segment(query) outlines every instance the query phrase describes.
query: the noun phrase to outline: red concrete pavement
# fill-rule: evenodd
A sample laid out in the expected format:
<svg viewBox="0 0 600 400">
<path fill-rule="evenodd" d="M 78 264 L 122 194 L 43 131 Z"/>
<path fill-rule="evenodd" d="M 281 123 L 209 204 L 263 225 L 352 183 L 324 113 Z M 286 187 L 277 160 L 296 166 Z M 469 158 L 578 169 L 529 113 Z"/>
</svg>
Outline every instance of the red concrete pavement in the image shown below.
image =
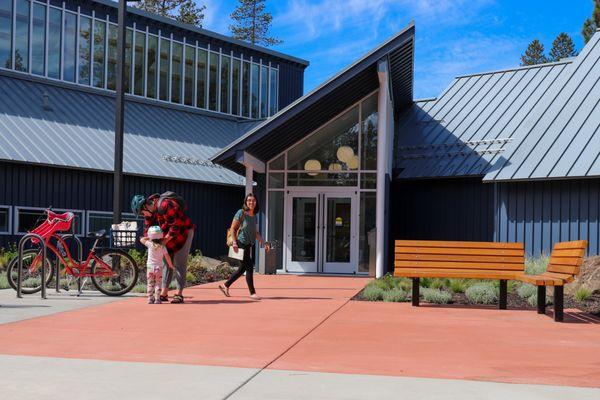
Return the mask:
<svg viewBox="0 0 600 400">
<path fill-rule="evenodd" d="M 0 354 L 46 356 L 74 358 L 231 366 L 257 368 L 285 369 L 311 371 L 464 379 L 507 382 L 600 387 L 600 320 L 579 314 L 567 313 L 565 323 L 555 323 L 550 317 L 538 315 L 535 311 L 423 306 L 416 309 L 407 304 L 347 302 L 368 280 L 358 278 L 290 276 L 257 276 L 257 287 L 264 300 L 257 302 L 248 299 L 246 285 L 240 282 L 230 298 L 224 298 L 214 283 L 186 290 L 187 303 L 182 305 L 147 305 L 142 298 L 123 301 L 4 325 L 0 325 Z"/>
</svg>

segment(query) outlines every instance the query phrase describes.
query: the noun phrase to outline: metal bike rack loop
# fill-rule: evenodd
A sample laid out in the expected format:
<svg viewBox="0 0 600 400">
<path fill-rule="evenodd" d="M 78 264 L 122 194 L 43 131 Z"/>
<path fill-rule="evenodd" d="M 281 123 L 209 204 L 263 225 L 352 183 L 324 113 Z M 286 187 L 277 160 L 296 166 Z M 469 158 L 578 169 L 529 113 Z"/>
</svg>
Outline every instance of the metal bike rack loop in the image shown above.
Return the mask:
<svg viewBox="0 0 600 400">
<path fill-rule="evenodd" d="M 41 287 L 41 298 L 46 300 L 46 279 L 45 275 L 46 271 L 46 267 L 51 267 L 46 265 L 47 259 L 47 247 L 43 237 L 37 234 L 33 233 L 29 233 L 24 235 L 19 242 L 18 251 L 18 261 L 17 284 L 17 297 L 22 299 L 22 278 L 23 256 L 23 252 L 25 243 L 29 240 L 34 239 L 38 240 L 39 243 L 42 248 L 42 264 Z"/>
<path fill-rule="evenodd" d="M 83 256 L 83 245 L 81 239 L 75 234 L 74 227 L 74 223 L 71 229 L 71 233 L 67 234 L 61 235 L 61 237 L 66 243 L 66 239 L 72 238 L 77 243 L 78 249 L 78 262 L 81 263 Z M 56 276 L 56 293 L 60 292 L 59 286 L 60 278 L 60 269 L 57 261 Z M 82 288 L 81 285 L 81 278 L 77 278 L 78 288 L 78 292 L 80 296 Z"/>
</svg>

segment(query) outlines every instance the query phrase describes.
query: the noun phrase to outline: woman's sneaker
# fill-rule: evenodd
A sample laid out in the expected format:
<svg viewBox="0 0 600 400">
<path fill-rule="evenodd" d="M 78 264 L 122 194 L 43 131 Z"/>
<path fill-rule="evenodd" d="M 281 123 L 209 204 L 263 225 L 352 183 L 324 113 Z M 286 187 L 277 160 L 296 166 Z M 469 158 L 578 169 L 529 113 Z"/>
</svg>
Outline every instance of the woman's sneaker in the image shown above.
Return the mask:
<svg viewBox="0 0 600 400">
<path fill-rule="evenodd" d="M 148 299 L 148 304 L 154 304 L 155 302 L 155 300 L 153 296 L 149 296 Z"/>
</svg>

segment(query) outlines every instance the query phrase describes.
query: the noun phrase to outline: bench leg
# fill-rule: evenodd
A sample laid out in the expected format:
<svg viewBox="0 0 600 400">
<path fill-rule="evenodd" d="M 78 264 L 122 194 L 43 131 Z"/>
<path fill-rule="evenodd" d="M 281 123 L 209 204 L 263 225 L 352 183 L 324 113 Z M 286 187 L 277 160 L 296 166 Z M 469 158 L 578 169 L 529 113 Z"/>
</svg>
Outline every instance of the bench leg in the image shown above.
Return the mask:
<svg viewBox="0 0 600 400">
<path fill-rule="evenodd" d="M 546 302 L 546 286 L 541 285 L 543 286 L 537 286 L 537 310 L 538 314 L 545 314 Z"/>
<path fill-rule="evenodd" d="M 554 286 L 554 318 L 556 322 L 563 322 L 563 315 L 564 293 L 564 286 Z"/>
<path fill-rule="evenodd" d="M 412 278 L 412 305 L 415 306 L 419 306 L 419 294 L 420 282 L 420 278 Z"/>
<path fill-rule="evenodd" d="M 499 309 L 506 310 L 507 308 L 507 280 L 500 280 L 499 293 Z"/>
</svg>

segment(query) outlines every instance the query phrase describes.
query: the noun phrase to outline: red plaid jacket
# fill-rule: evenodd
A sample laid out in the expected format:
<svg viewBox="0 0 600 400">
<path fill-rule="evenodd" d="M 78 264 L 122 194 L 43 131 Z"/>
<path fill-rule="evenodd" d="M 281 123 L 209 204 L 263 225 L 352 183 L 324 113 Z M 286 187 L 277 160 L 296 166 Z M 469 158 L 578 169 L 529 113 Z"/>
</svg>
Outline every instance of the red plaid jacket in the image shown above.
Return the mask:
<svg viewBox="0 0 600 400">
<path fill-rule="evenodd" d="M 159 214 L 156 210 L 152 216 L 145 218 L 144 225 L 144 236 L 146 236 L 149 227 L 155 225 L 160 226 L 165 236 L 168 235 L 172 238 L 166 245 L 168 251 L 172 254 L 181 249 L 185 243 L 188 237 L 188 231 L 195 228 L 190 219 L 180 207 L 178 203 L 172 199 L 164 199 L 162 203 L 161 208 L 165 210 L 164 214 Z M 155 205 L 155 209 L 158 210 L 158 196 L 148 198 L 148 202 Z"/>
</svg>

